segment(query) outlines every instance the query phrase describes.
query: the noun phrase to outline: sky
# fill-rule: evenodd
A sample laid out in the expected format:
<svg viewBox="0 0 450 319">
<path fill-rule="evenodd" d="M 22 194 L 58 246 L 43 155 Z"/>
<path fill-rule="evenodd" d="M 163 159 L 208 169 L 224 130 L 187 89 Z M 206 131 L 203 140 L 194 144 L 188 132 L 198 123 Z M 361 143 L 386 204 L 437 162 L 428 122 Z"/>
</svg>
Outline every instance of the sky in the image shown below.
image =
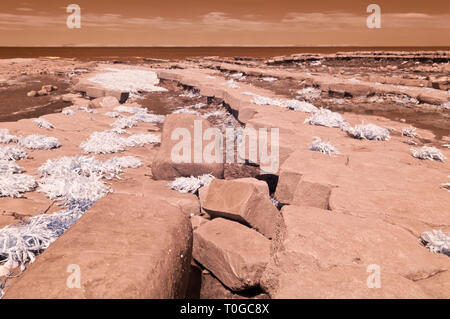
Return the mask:
<svg viewBox="0 0 450 319">
<path fill-rule="evenodd" d="M 352 0 L 279 0 L 275 1 L 263 0 L 124 0 L 27 0 L 0 0 L 0 46 L 369 46 L 450 46 L 450 0 L 374 0 L 370 1 Z M 65 11 L 69 4 L 77 4 L 81 9 L 81 29 L 69 29 L 65 23 L 69 14 Z M 366 21 L 368 16 L 367 7 L 372 3 L 379 5 L 381 12 L 381 28 L 367 28 Z"/>
</svg>

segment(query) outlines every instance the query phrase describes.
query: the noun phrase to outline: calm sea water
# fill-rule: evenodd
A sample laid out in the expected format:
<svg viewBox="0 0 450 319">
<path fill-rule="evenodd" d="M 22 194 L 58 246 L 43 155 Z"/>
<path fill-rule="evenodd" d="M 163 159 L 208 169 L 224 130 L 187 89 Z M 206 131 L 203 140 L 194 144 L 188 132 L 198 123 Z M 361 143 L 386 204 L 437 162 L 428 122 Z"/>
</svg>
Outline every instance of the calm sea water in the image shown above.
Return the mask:
<svg viewBox="0 0 450 319">
<path fill-rule="evenodd" d="M 187 57 L 209 56 L 232 57 L 236 56 L 247 57 L 265 58 L 282 55 L 289 55 L 295 53 L 333 53 L 345 51 L 414 51 L 425 50 L 429 51 L 442 50 L 449 51 L 450 47 L 346 47 L 0 47 L 0 58 L 32 58 L 49 56 L 71 58 L 76 58 L 82 60 L 103 60 L 120 59 L 133 60 L 137 58 L 183 59 Z"/>
</svg>

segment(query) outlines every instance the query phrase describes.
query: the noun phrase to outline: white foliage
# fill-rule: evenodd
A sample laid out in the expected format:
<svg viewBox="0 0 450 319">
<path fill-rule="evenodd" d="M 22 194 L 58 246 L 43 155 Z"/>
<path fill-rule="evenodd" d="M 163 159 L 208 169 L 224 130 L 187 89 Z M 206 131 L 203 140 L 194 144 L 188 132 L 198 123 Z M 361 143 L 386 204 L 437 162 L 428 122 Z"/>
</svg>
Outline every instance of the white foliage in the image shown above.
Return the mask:
<svg viewBox="0 0 450 319">
<path fill-rule="evenodd" d="M 243 92 L 244 95 L 250 95 L 254 97 L 252 101 L 254 104 L 261 105 L 271 105 L 286 108 L 297 111 L 308 113 L 316 112 L 319 109 L 310 103 L 304 101 L 300 101 L 291 99 L 287 100 L 288 99 L 280 99 L 270 98 L 262 96 L 249 92 Z"/>
<path fill-rule="evenodd" d="M 329 127 L 341 127 L 347 125 L 347 123 L 342 117 L 340 114 L 327 109 L 322 108 L 315 112 L 307 119 L 304 121 L 312 125 L 324 126 Z"/>
<path fill-rule="evenodd" d="M 118 113 L 116 112 L 107 112 L 105 115 L 112 118 L 117 118 L 122 116 Z"/>
<path fill-rule="evenodd" d="M 123 117 L 125 118 L 120 118 L 110 125 L 113 127 L 118 129 L 122 129 L 131 128 L 137 125 L 137 121 L 131 117 Z"/>
<path fill-rule="evenodd" d="M 27 154 L 25 150 L 20 147 L 16 146 L 0 146 L 0 160 L 19 160 L 25 158 L 26 158 Z"/>
<path fill-rule="evenodd" d="M 93 114 L 98 113 L 95 110 L 84 106 L 80 106 L 79 105 L 78 110 L 84 111 L 84 112 Z"/>
<path fill-rule="evenodd" d="M 197 92 L 193 90 L 185 90 L 184 93 L 183 93 L 179 95 L 180 97 L 195 98 L 199 98 L 201 95 Z"/>
<path fill-rule="evenodd" d="M 156 86 L 159 82 L 156 72 L 139 69 L 128 69 L 106 68 L 104 73 L 97 74 L 89 79 L 89 81 L 99 84 L 105 88 L 115 90 L 130 92 L 130 96 L 133 97 L 137 96 L 142 91 L 150 92 L 167 91 L 167 89 Z"/>
<path fill-rule="evenodd" d="M 144 108 L 133 106 L 124 106 L 123 105 L 116 107 L 114 110 L 118 112 L 127 113 L 137 114 L 140 113 L 146 113 L 148 112 L 146 108 Z"/>
<path fill-rule="evenodd" d="M 133 119 L 139 122 L 152 123 L 161 123 L 165 120 L 165 116 L 164 115 L 160 115 L 144 113 L 137 113 L 131 117 Z"/>
<path fill-rule="evenodd" d="M 413 138 L 419 137 L 421 136 L 417 133 L 416 132 L 416 128 L 411 126 L 410 127 L 402 129 L 402 136 L 405 136 Z"/>
<path fill-rule="evenodd" d="M 35 135 L 30 135 L 19 139 L 19 145 L 26 148 L 30 149 L 34 149 L 47 150 L 60 147 L 62 145 L 61 144 L 57 138 L 34 134 Z"/>
<path fill-rule="evenodd" d="M 192 108 L 197 109 L 202 108 L 207 106 L 207 104 L 203 103 L 197 103 L 197 104 L 186 106 L 188 108 Z"/>
<path fill-rule="evenodd" d="M 181 193 L 195 193 L 199 188 L 204 186 L 208 186 L 214 178 L 214 176 L 210 174 L 206 174 L 196 177 L 193 176 L 189 177 L 179 177 L 175 179 L 175 180 L 168 184 L 168 186 L 175 190 L 179 191 Z"/>
<path fill-rule="evenodd" d="M 103 131 L 105 132 L 93 132 L 87 141 L 82 142 L 80 146 L 82 150 L 86 153 L 106 154 L 120 152 L 124 150 L 123 140 L 113 132 Z"/>
<path fill-rule="evenodd" d="M 441 151 L 434 147 L 432 147 L 424 146 L 419 149 L 411 149 L 412 155 L 413 157 L 418 158 L 424 160 L 428 159 L 429 160 L 436 160 L 443 161 L 447 158 L 443 155 Z"/>
<path fill-rule="evenodd" d="M 73 110 L 69 109 L 64 109 L 62 112 L 63 116 L 64 115 L 72 116 L 76 114 L 75 113 Z"/>
<path fill-rule="evenodd" d="M 37 184 L 33 176 L 28 175 L 24 174 L 19 174 L 7 173 L 5 174 L 0 174 L 0 197 L 21 197 L 21 193 L 26 192 L 33 191 Z"/>
<path fill-rule="evenodd" d="M 5 174 L 13 174 L 22 173 L 23 171 L 23 169 L 15 163 L 16 162 L 12 160 L 8 160 L 0 159 L 0 175 Z"/>
<path fill-rule="evenodd" d="M 200 116 L 200 113 L 198 111 L 187 109 L 178 109 L 173 112 L 173 114 L 191 114 L 195 115 Z"/>
<path fill-rule="evenodd" d="M 222 84 L 225 85 L 231 88 L 235 89 L 239 88 L 239 87 L 234 80 L 235 79 L 231 79 Z"/>
<path fill-rule="evenodd" d="M 322 153 L 323 154 L 339 154 L 339 152 L 329 141 L 325 142 L 324 142 L 318 137 L 314 137 L 314 141 L 309 145 L 309 149 L 314 151 L 318 151 Z"/>
<path fill-rule="evenodd" d="M 38 118 L 34 120 L 34 123 L 40 128 L 44 128 L 49 129 L 54 128 L 53 124 L 52 124 L 48 121 L 42 118 Z"/>
<path fill-rule="evenodd" d="M 126 138 L 124 138 L 124 145 L 130 147 L 143 146 L 147 144 L 152 144 L 161 143 L 161 137 L 150 133 L 145 134 L 141 133 L 139 134 L 130 135 L 130 136 Z"/>
<path fill-rule="evenodd" d="M 87 141 L 82 142 L 80 146 L 84 151 L 86 153 L 90 153 L 103 154 L 114 153 L 123 151 L 127 147 L 131 147 L 142 146 L 146 144 L 160 143 L 160 137 L 150 133 L 146 134 L 137 134 L 131 135 L 126 138 L 120 137 L 113 132 L 107 131 L 102 132 L 96 132 L 92 133 Z"/>
<path fill-rule="evenodd" d="M 430 249 L 431 252 L 436 253 L 441 253 L 450 256 L 450 233 L 445 233 L 440 230 L 433 230 L 430 232 L 425 232 L 421 234 L 421 239 L 424 243 L 426 247 Z"/>
<path fill-rule="evenodd" d="M 342 129 L 348 134 L 353 137 L 359 139 L 376 140 L 381 141 L 390 140 L 389 130 L 383 128 L 371 123 L 366 124 L 362 123 L 363 124 L 357 125 L 353 128 L 348 126 L 343 126 Z"/>
<path fill-rule="evenodd" d="M 0 129 L 0 143 L 8 143 L 17 142 L 18 138 L 15 136 L 10 134 L 10 131 L 7 129 Z"/>
</svg>

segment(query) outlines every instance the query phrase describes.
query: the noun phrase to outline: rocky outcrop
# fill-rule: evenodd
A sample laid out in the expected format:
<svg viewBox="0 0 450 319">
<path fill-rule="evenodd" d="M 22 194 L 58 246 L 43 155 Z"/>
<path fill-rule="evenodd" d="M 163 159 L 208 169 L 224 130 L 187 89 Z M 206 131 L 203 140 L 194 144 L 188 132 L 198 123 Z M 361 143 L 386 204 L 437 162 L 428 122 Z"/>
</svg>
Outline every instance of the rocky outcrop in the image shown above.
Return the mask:
<svg viewBox="0 0 450 319">
<path fill-rule="evenodd" d="M 238 223 L 221 218 L 216 218 L 211 221 L 204 224 L 194 231 L 194 239 L 193 256 L 195 260 L 210 271 L 227 287 L 233 291 L 240 291 L 260 285 L 259 284 L 260 278 L 269 260 L 270 241 L 257 232 L 246 227 Z"/>
<path fill-rule="evenodd" d="M 203 141 L 203 132 L 212 126 L 209 122 L 198 116 L 189 114 L 171 114 L 165 119 L 162 135 L 161 147 L 152 164 L 152 173 L 155 179 L 164 180 L 171 180 L 177 177 L 182 177 L 199 176 L 205 174 L 211 174 L 217 177 L 223 177 L 223 161 L 218 163 L 216 162 L 208 163 L 203 156 L 206 146 L 212 141 Z M 176 152 L 176 155 L 183 156 L 187 155 L 186 159 L 174 160 L 171 152 Z M 197 123 L 201 131 L 199 137 L 194 131 L 194 124 Z M 188 153 L 179 147 L 183 142 L 187 145 Z M 198 160 L 195 158 L 197 151 L 201 158 Z M 180 132 L 189 134 L 185 136 L 179 135 Z"/>
<path fill-rule="evenodd" d="M 207 213 L 213 217 L 222 217 L 238 221 L 254 228 L 265 236 L 270 239 L 274 236 L 276 222 L 280 216 L 278 211 L 271 201 L 268 192 L 268 187 L 266 183 L 252 178 L 243 178 L 245 179 L 227 180 L 213 180 L 210 185 L 205 201 L 202 207 Z"/>
<path fill-rule="evenodd" d="M 184 298 L 187 286 L 192 245 L 192 233 L 189 221 L 180 208 L 164 201 L 147 196 L 135 196 L 128 194 L 112 194 L 96 203 L 81 219 L 43 253 L 35 263 L 7 290 L 5 298 L 179 298 Z M 79 273 L 80 286 L 76 288 L 76 277 Z"/>
<path fill-rule="evenodd" d="M 274 298 L 412 298 L 431 297 L 416 282 L 423 280 L 447 270 L 445 263 L 444 256 L 430 255 L 428 251 L 416 243 L 415 237 L 405 230 L 377 219 L 363 218 L 309 207 L 289 205 L 282 208 L 283 220 L 278 235 L 274 242 L 274 252 L 261 280 L 263 288 Z M 372 282 L 374 269 L 380 269 L 380 282 Z"/>
</svg>

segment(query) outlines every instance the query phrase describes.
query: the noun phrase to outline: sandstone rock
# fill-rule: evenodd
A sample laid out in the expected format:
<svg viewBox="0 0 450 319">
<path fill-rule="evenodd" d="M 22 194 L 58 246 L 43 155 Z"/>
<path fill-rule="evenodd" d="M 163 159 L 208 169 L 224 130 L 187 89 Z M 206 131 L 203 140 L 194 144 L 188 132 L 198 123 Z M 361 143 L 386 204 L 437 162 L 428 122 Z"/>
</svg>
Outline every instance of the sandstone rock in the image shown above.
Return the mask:
<svg viewBox="0 0 450 319">
<path fill-rule="evenodd" d="M 223 177 L 223 163 L 207 163 L 202 155 L 199 163 L 194 162 L 195 158 L 196 148 L 203 155 L 206 147 L 212 141 L 203 141 L 201 150 L 197 144 L 203 138 L 194 135 L 194 121 L 200 124 L 203 132 L 207 129 L 212 127 L 209 122 L 197 116 L 189 114 L 171 114 L 165 119 L 162 135 L 161 147 L 152 164 L 152 173 L 155 179 L 171 180 L 177 177 L 199 176 L 205 174 L 211 174 L 219 178 Z M 188 157 L 186 162 L 178 163 L 172 159 L 172 151 L 176 149 L 176 145 L 182 143 L 183 137 L 178 136 L 176 140 L 172 140 L 171 136 L 176 129 L 187 130 L 189 134 L 190 141 L 186 141 L 191 150 L 190 159 Z M 184 157 L 184 149 L 176 154 Z M 219 155 L 223 158 L 223 154 Z"/>
<path fill-rule="evenodd" d="M 48 95 L 48 91 L 42 89 L 38 91 L 37 94 L 39 96 L 43 96 Z"/>
<path fill-rule="evenodd" d="M 66 102 L 71 102 L 75 99 L 77 98 L 81 98 L 82 96 L 81 94 L 77 94 L 70 93 L 62 95 L 62 100 Z"/>
<path fill-rule="evenodd" d="M 44 85 L 43 87 L 42 85 L 42 90 L 47 91 L 45 92 L 49 93 L 53 91 L 53 86 L 51 85 Z"/>
<path fill-rule="evenodd" d="M 150 196 L 135 196 L 128 194 L 111 194 L 99 201 L 62 236 L 47 249 L 14 283 L 6 292 L 5 298 L 179 298 L 183 298 L 186 291 L 191 257 L 192 237 L 192 230 L 188 219 L 179 208 L 161 200 L 154 199 Z M 74 273 L 74 268 L 68 268 L 72 265 L 78 266 L 80 271 L 81 288 L 68 288 L 67 282 L 70 272 Z"/>
<path fill-rule="evenodd" d="M 430 92 L 425 92 L 418 95 L 417 99 L 421 102 L 426 103 L 438 105 L 440 105 L 448 102 L 448 95 L 444 92 L 439 91 L 433 92 L 435 91 L 428 91 Z"/>
<path fill-rule="evenodd" d="M 27 94 L 28 97 L 33 97 L 37 96 L 37 92 L 35 91 L 29 91 Z"/>
<path fill-rule="evenodd" d="M 194 241 L 193 258 L 210 271 L 226 286 L 233 291 L 241 291 L 258 285 L 262 273 L 269 259 L 270 251 L 270 241 L 260 234 L 238 223 L 221 218 L 216 218 L 211 221 L 204 224 L 194 231 Z"/>
<path fill-rule="evenodd" d="M 268 192 L 268 187 L 265 182 L 250 178 L 241 180 L 222 180 L 216 179 L 211 182 L 206 199 L 203 205 L 204 210 L 213 217 L 222 217 L 235 220 L 251 226 L 268 238 L 274 237 L 275 226 L 280 216 L 279 212 L 271 201 Z"/>
<path fill-rule="evenodd" d="M 378 219 L 364 218 L 309 207 L 291 206 L 282 207 L 284 222 L 279 224 L 279 231 L 273 245 L 274 252 L 262 278 L 262 287 L 274 298 L 417 298 L 430 297 L 415 281 L 427 278 L 446 269 L 446 260 L 436 255 L 430 255 L 411 233 L 401 228 Z M 367 269 L 371 265 L 380 266 L 381 288 L 369 288 L 367 281 L 373 270 Z"/>
<path fill-rule="evenodd" d="M 90 101 L 89 107 L 94 108 L 99 108 L 103 107 L 108 108 L 112 108 L 120 105 L 118 99 L 112 96 L 108 96 L 104 97 L 100 97 Z"/>
<path fill-rule="evenodd" d="M 190 219 L 193 231 L 194 230 L 195 230 L 199 227 L 205 223 L 209 221 L 209 220 L 197 215 L 193 215 L 195 216 L 191 216 Z"/>
<path fill-rule="evenodd" d="M 203 208 L 204 200 L 205 202 L 208 193 L 209 187 L 210 186 L 202 186 L 198 191 L 198 195 L 200 203 L 201 209 L 201 215 L 206 218 L 208 219 L 212 218 L 210 216 Z"/>
</svg>

